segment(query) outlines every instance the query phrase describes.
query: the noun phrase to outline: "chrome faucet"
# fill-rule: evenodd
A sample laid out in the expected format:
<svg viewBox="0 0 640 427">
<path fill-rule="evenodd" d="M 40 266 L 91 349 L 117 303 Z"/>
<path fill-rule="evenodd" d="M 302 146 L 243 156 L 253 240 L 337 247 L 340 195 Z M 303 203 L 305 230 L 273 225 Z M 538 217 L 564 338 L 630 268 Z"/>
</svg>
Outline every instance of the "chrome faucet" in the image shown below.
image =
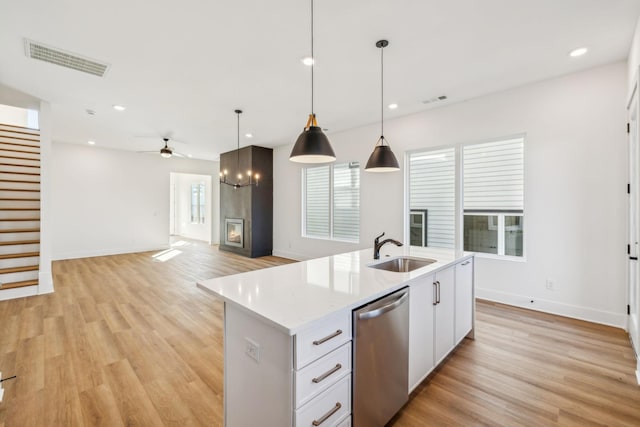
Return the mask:
<svg viewBox="0 0 640 427">
<path fill-rule="evenodd" d="M 379 239 L 385 235 L 385 231 L 381 235 L 376 237 L 374 241 L 374 252 L 373 259 L 378 260 L 380 256 L 380 251 L 381 247 L 387 243 L 393 243 L 397 246 L 403 246 L 403 243 L 393 239 L 386 239 L 380 242 Z"/>
</svg>

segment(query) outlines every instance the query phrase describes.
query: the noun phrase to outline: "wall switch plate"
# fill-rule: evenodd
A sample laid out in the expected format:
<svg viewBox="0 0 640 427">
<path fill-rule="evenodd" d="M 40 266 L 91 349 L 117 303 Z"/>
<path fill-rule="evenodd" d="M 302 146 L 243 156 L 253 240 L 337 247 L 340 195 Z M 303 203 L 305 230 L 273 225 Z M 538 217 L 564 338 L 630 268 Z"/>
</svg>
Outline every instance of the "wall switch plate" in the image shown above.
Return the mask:
<svg viewBox="0 0 640 427">
<path fill-rule="evenodd" d="M 260 359 L 260 345 L 256 342 L 252 340 L 249 338 L 245 337 L 245 354 L 259 363 Z"/>
<path fill-rule="evenodd" d="M 549 290 L 555 290 L 555 280 L 553 279 L 547 279 L 546 282 L 546 289 Z"/>
</svg>

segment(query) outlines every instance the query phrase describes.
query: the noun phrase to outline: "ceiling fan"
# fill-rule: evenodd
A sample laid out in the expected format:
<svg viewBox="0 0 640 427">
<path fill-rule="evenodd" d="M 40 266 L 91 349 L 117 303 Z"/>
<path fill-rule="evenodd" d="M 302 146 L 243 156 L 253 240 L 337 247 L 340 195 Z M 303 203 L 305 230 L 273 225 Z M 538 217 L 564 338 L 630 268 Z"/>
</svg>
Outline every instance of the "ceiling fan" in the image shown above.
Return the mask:
<svg viewBox="0 0 640 427">
<path fill-rule="evenodd" d="M 186 156 L 176 151 L 173 147 L 169 147 L 167 143 L 171 140 L 167 137 L 163 137 L 162 139 L 164 142 L 164 147 L 162 147 L 159 151 L 155 150 L 151 151 L 140 151 L 138 152 L 147 153 L 159 153 L 162 157 L 167 158 L 169 158 L 173 156 L 181 157 L 185 157 Z"/>
</svg>

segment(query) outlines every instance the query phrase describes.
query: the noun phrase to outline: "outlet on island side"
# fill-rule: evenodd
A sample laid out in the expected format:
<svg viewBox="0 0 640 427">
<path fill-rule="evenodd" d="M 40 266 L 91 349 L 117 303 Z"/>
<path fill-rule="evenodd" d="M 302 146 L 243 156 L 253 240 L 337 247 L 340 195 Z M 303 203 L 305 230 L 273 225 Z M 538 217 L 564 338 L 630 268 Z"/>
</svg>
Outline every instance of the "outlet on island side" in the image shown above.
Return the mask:
<svg viewBox="0 0 640 427">
<path fill-rule="evenodd" d="M 556 281 L 553 279 L 548 278 L 547 280 L 546 278 L 546 289 L 551 291 L 555 290 Z"/>
<path fill-rule="evenodd" d="M 260 359 L 260 345 L 256 342 L 249 338 L 245 337 L 245 354 L 259 363 Z"/>
</svg>

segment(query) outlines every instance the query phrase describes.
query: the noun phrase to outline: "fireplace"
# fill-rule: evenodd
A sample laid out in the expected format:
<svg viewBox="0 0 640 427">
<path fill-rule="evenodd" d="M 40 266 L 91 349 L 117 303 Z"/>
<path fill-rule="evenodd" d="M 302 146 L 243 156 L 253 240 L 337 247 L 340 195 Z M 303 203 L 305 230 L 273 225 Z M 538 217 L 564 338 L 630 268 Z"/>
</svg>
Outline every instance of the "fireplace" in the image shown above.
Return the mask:
<svg viewBox="0 0 640 427">
<path fill-rule="evenodd" d="M 243 219 L 227 218 L 225 220 L 225 244 L 231 246 L 243 248 Z"/>
</svg>

